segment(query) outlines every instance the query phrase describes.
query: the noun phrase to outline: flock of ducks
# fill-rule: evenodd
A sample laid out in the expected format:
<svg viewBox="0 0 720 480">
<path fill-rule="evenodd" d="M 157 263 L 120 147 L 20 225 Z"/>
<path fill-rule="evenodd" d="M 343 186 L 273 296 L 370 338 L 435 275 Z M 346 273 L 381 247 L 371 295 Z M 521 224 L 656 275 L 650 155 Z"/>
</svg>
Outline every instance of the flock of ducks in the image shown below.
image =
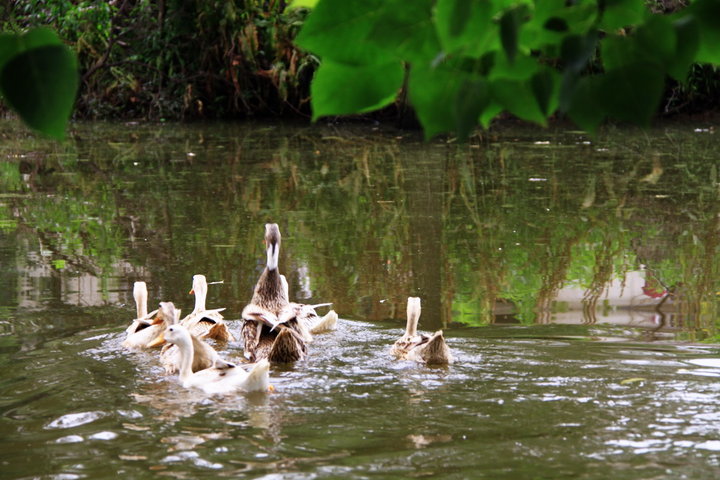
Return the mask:
<svg viewBox="0 0 720 480">
<path fill-rule="evenodd" d="M 333 309 L 320 318 L 315 308 L 331 305 L 330 303 L 312 305 L 290 302 L 287 279 L 278 270 L 281 236 L 278 224 L 265 224 L 265 239 L 267 263 L 255 287 L 251 301 L 243 310 L 241 332 L 244 348 L 242 362 L 233 363 L 222 358 L 207 340 L 212 340 L 221 345 L 236 341 L 220 313 L 225 309 L 206 309 L 208 283 L 204 275 L 194 275 L 191 293 L 195 295 L 195 309 L 184 318 L 172 302 L 160 302 L 158 310 L 147 313 L 148 295 L 146 282 L 135 282 L 133 292 L 137 308 L 136 317 L 126 331 L 127 336 L 121 345 L 129 349 L 147 349 L 160 348 L 159 360 L 168 374 L 177 374 L 182 385 L 187 388 L 199 388 L 208 393 L 225 393 L 238 390 L 249 392 L 273 390 L 269 380 L 269 365 L 295 362 L 306 357 L 313 335 L 336 330 L 338 316 Z M 391 352 L 396 358 L 438 365 L 453 363 L 453 358 L 440 330 L 431 335 L 417 334 L 417 326 L 421 311 L 420 298 L 410 296 L 407 307 L 407 324 L 405 334 L 393 344 Z"/>
</svg>

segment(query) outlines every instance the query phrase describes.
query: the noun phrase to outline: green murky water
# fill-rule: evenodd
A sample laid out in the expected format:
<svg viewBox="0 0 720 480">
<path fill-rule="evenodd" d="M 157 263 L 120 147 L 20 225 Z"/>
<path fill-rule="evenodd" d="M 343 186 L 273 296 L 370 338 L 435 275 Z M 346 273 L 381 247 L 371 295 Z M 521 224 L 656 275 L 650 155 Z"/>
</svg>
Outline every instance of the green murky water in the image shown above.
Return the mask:
<svg viewBox="0 0 720 480">
<path fill-rule="evenodd" d="M 720 349 L 714 344 L 720 283 L 718 158 L 715 133 L 705 125 L 680 125 L 649 132 L 613 130 L 592 141 L 573 131 L 509 130 L 466 146 L 440 142 L 424 143 L 405 132 L 235 124 L 193 126 L 104 124 L 76 125 L 72 141 L 60 146 L 28 137 L 16 124 L 0 124 L 0 465 L 0 478 L 142 478 L 160 475 L 182 478 L 392 478 L 403 477 L 516 479 L 563 478 L 710 478 L 720 472 Z M 210 287 L 208 306 L 225 306 L 231 328 L 238 333 L 240 313 L 263 266 L 263 223 L 277 221 L 284 235 L 280 269 L 289 277 L 291 298 L 308 302 L 332 301 L 341 318 L 337 332 L 317 337 L 305 362 L 271 371 L 275 393 L 212 397 L 185 390 L 164 374 L 154 353 L 130 353 L 121 348 L 124 330 L 134 313 L 130 288 L 136 279 L 148 282 L 151 301 L 171 300 L 188 311 L 191 276 L 199 272 L 224 283 Z M 458 362 L 445 370 L 390 360 L 387 348 L 402 332 L 405 299 L 412 294 L 423 298 L 422 330 L 442 328 Z M 223 353 L 230 358 L 240 356 L 241 345 L 231 343 Z"/>
</svg>

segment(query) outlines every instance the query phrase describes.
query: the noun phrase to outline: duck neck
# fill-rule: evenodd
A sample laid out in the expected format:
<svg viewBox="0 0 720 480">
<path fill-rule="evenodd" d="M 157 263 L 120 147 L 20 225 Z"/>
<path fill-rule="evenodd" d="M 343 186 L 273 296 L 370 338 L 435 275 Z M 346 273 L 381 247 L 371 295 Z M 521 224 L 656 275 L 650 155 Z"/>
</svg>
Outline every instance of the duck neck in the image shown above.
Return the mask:
<svg viewBox="0 0 720 480">
<path fill-rule="evenodd" d="M 194 289 L 195 301 L 195 306 L 193 312 L 194 313 L 206 310 L 206 299 L 207 293 L 204 289 L 200 288 L 198 289 Z"/>
<path fill-rule="evenodd" d="M 417 335 L 417 327 L 419 319 L 420 313 L 420 308 L 419 301 L 415 301 L 415 299 L 408 300 L 407 313 L 406 336 L 413 337 Z"/>
<path fill-rule="evenodd" d="M 282 283 L 281 277 L 277 269 L 271 270 L 266 268 L 261 275 L 256 286 L 253 297 L 252 302 L 275 313 L 276 311 L 285 306 L 288 302 L 287 295 Z"/>
<path fill-rule="evenodd" d="M 279 242 L 274 242 L 267 245 L 267 269 L 273 271 L 277 271 L 279 259 L 280 246 Z"/>
<path fill-rule="evenodd" d="M 136 314 L 138 319 L 146 317 L 148 312 L 147 309 L 147 291 L 143 282 L 136 282 L 134 288 L 133 292 L 136 305 Z"/>
<path fill-rule="evenodd" d="M 417 323 L 418 323 L 416 315 L 408 315 L 407 323 L 406 328 L 406 336 L 411 337 L 416 336 L 417 334 Z"/>
<path fill-rule="evenodd" d="M 192 363 L 194 355 L 194 348 L 188 332 L 187 334 L 187 338 L 184 338 L 182 342 L 178 342 L 177 346 L 180 353 L 179 376 L 180 380 L 184 382 L 193 374 L 192 369 Z"/>
</svg>

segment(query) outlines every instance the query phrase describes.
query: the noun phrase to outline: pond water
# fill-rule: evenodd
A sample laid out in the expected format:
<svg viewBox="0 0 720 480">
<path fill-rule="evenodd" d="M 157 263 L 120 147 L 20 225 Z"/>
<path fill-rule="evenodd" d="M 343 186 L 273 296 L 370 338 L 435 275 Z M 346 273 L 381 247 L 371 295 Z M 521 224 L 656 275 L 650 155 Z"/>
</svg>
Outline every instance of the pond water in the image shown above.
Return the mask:
<svg viewBox="0 0 720 480">
<path fill-rule="evenodd" d="M 593 140 L 571 130 L 510 129 L 489 133 L 465 146 L 443 141 L 423 142 L 415 134 L 368 127 L 249 124 L 160 125 L 95 123 L 74 125 L 71 140 L 61 145 L 34 138 L 12 121 L 0 127 L 0 478 L 145 478 L 160 475 L 181 478 L 393 478 L 402 477 L 515 479 L 566 478 L 709 478 L 720 473 L 720 353 L 717 343 L 720 211 L 717 139 L 709 125 L 673 125 L 648 131 L 609 129 Z M 192 274 L 201 273 L 220 283 L 210 287 L 208 305 L 222 308 L 234 333 L 264 263 L 263 224 L 277 221 L 283 234 L 280 268 L 289 278 L 291 298 L 310 303 L 331 302 L 341 316 L 337 332 L 317 336 L 306 361 L 271 370 L 274 393 L 209 397 L 183 388 L 163 373 L 155 352 L 127 352 L 120 346 L 133 315 L 132 283 L 146 280 L 152 304 L 168 299 L 189 312 Z M 443 330 L 457 362 L 448 368 L 431 368 L 389 358 L 389 345 L 402 334 L 406 298 L 422 297 L 421 331 Z M 241 356 L 241 344 L 229 344 L 221 353 L 231 359 Z"/>
</svg>

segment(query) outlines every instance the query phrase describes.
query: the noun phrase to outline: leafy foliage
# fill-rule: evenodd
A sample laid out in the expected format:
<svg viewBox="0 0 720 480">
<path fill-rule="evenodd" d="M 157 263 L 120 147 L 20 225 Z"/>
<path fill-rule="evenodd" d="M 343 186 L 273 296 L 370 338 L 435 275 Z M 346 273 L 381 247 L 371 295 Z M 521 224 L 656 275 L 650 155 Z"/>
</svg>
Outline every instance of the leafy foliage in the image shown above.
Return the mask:
<svg viewBox="0 0 720 480">
<path fill-rule="evenodd" d="M 698 0 L 689 7 L 669 15 L 650 11 L 643 0 L 582 1 L 548 0 L 424 0 L 406 3 L 400 0 L 318 0 L 295 42 L 322 58 L 313 87 L 314 117 L 362 112 L 391 104 L 402 91 L 397 87 L 394 98 L 384 89 L 358 87 L 356 80 L 375 70 L 379 82 L 387 75 L 394 78 L 399 68 L 407 66 L 407 90 L 428 138 L 440 132 L 454 131 L 464 139 L 478 123 L 485 125 L 502 110 L 543 126 L 555 112 L 564 112 L 581 127 L 593 133 L 606 118 L 647 126 L 660 105 L 667 77 L 683 82 L 694 62 L 720 63 L 718 52 L 720 4 L 717 0 Z M 348 105 L 356 105 L 350 113 Z"/>
<path fill-rule="evenodd" d="M 43 28 L 37 28 L 22 34 L 0 34 L 0 91 L 5 100 L 29 126 L 51 137 L 58 139 L 64 138 L 66 124 L 72 112 L 78 85 L 77 59 L 73 52 L 63 44 L 53 31 Z"/>
<path fill-rule="evenodd" d="M 142 0 L 120 0 L 112 3 L 102 0 L 28 0 L 0 17 L 6 29 L 22 30 L 39 26 L 51 26 L 77 53 L 82 78 L 76 115 L 84 117 L 181 118 L 216 117 L 261 114 L 306 113 L 310 79 L 316 63 L 315 56 L 298 52 L 291 41 L 305 17 L 305 9 L 285 10 L 285 2 L 252 0 L 168 0 L 161 2 Z"/>
</svg>

